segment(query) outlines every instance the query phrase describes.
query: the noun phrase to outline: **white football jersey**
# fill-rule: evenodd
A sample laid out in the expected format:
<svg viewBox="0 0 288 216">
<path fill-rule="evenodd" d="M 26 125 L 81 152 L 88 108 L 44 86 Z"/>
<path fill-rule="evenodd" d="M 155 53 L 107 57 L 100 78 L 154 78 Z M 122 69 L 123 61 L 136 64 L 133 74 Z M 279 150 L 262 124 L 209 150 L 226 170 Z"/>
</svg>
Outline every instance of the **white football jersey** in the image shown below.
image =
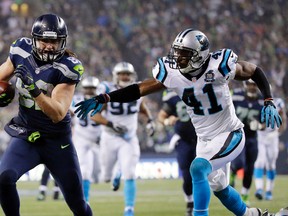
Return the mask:
<svg viewBox="0 0 288 216">
<path fill-rule="evenodd" d="M 88 141 L 92 143 L 95 143 L 99 141 L 99 139 L 101 131 L 100 125 L 96 123 L 92 120 L 89 117 L 85 119 L 82 119 L 75 117 L 73 119 L 73 125 L 74 123 L 73 130 L 73 136 L 77 136 L 79 139 L 80 137 L 83 139 L 83 143 Z M 84 97 L 84 95 L 74 95 L 70 109 L 73 113 L 74 112 L 76 108 L 75 105 L 76 104 L 81 101 L 85 100 Z"/>
<path fill-rule="evenodd" d="M 116 102 L 111 102 L 107 103 L 107 109 L 103 113 L 106 119 L 109 121 L 123 125 L 127 127 L 128 131 L 124 136 L 125 138 L 129 139 L 132 137 L 137 135 L 138 119 L 138 114 L 140 110 L 140 105 L 142 101 L 142 98 L 138 99 L 138 100 L 126 103 Z M 102 93 L 107 93 L 118 89 L 116 85 L 112 82 L 101 82 L 97 88 L 97 94 Z M 106 126 L 103 126 L 103 131 L 113 134 L 115 134 L 114 130 Z"/>
<path fill-rule="evenodd" d="M 153 76 L 169 89 L 174 90 L 187 106 L 187 111 L 196 130 L 197 135 L 202 138 L 211 139 L 220 133 L 233 131 L 244 126 L 241 121 L 237 118 L 228 85 L 229 81 L 235 77 L 237 55 L 229 49 L 223 49 L 210 54 L 208 61 L 202 68 L 207 68 L 195 77 L 188 74 L 181 74 L 179 70 L 170 68 L 168 64 L 176 64 L 167 57 L 163 57 L 159 59 L 153 69 Z"/>
</svg>

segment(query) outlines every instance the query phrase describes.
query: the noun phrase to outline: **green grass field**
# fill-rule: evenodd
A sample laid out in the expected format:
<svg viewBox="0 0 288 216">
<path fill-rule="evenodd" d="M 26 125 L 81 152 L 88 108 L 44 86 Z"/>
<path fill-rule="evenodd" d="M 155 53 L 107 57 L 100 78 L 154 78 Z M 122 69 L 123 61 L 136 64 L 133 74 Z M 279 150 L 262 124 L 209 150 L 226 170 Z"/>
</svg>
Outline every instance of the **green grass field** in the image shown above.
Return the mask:
<svg viewBox="0 0 288 216">
<path fill-rule="evenodd" d="M 138 180 L 137 185 L 138 189 L 137 202 L 135 209 L 135 216 L 184 216 L 185 206 L 182 190 L 182 181 L 180 180 Z M 38 182 L 19 182 L 18 187 L 21 200 L 21 216 L 71 216 L 72 214 L 69 210 L 64 200 L 56 201 L 52 200 L 51 194 L 52 182 L 50 182 L 48 195 L 46 201 L 40 202 L 36 200 L 38 186 Z M 118 192 L 111 191 L 109 184 L 102 183 L 92 185 L 91 198 L 90 202 L 95 216 L 119 216 L 123 215 L 123 205 L 122 186 Z M 254 184 L 251 190 L 251 195 L 250 197 L 251 205 L 259 207 L 263 209 L 268 208 L 271 212 L 275 212 L 283 207 L 288 206 L 288 176 L 277 176 L 273 201 L 259 201 L 254 198 Z M 212 195 L 210 206 L 210 215 L 215 216 L 227 216 L 232 214 L 226 210 L 218 200 Z M 240 188 L 240 183 L 237 179 L 237 188 Z M 0 215 L 4 215 L 1 209 L 0 211 Z"/>
</svg>

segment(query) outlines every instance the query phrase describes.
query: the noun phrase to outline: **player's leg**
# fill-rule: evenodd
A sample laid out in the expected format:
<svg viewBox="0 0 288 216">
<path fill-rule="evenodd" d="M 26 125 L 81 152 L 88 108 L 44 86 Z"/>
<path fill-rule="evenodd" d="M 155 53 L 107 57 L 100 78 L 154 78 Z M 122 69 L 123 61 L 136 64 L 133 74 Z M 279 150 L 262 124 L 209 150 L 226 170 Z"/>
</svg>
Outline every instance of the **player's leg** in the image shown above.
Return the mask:
<svg viewBox="0 0 288 216">
<path fill-rule="evenodd" d="M 120 187 L 121 181 L 121 177 L 122 175 L 120 166 L 119 162 L 117 162 L 114 169 L 115 169 L 114 176 L 113 178 L 111 187 L 113 191 L 117 191 Z"/>
<path fill-rule="evenodd" d="M 214 171 L 221 168 L 234 159 L 239 155 L 242 150 L 244 146 L 245 139 L 243 130 L 239 130 L 229 133 L 224 133 L 219 135 L 211 140 L 204 140 L 198 137 L 197 148 L 197 156 L 193 161 L 190 168 L 190 172 L 192 176 L 193 187 L 194 209 L 194 216 L 203 215 L 207 216 L 209 211 L 210 195 L 210 189 L 208 180 L 208 176 Z M 244 213 L 246 206 L 242 201 L 239 194 L 234 195 L 234 193 L 228 191 L 227 195 L 223 196 L 222 197 L 220 192 L 218 197 L 221 201 L 230 211 L 238 213 Z M 238 201 L 236 207 L 232 209 L 229 209 L 229 198 L 234 199 L 233 195 L 236 196 L 235 200 Z M 220 184 L 217 179 L 213 179 L 216 180 L 213 184 Z M 228 186 L 228 180 L 227 183 Z"/>
<path fill-rule="evenodd" d="M 245 162 L 244 175 L 242 183 L 241 196 L 246 205 L 250 206 L 249 196 L 249 192 L 252 182 L 253 175 L 254 169 L 254 165 L 257 158 L 258 152 L 258 148 L 257 139 L 255 138 L 248 138 L 246 139 L 245 148 Z"/>
<path fill-rule="evenodd" d="M 89 152 L 89 141 L 87 141 L 84 137 L 80 136 L 73 136 L 73 141 L 75 144 L 75 148 L 77 152 L 80 168 L 82 175 L 82 183 L 84 195 L 86 202 L 89 202 L 89 196 L 91 180 L 91 172 L 93 169 L 93 154 L 90 150 Z"/>
<path fill-rule="evenodd" d="M 37 151 L 33 148 L 31 144 L 21 139 L 16 138 L 12 138 L 10 142 L 1 159 L 0 168 L 0 201 L 4 214 L 7 215 L 19 216 L 20 202 L 19 197 L 16 186 L 16 183 L 20 177 L 34 167 L 39 164 L 40 160 Z"/>
<path fill-rule="evenodd" d="M 262 200 L 263 198 L 264 180 L 264 172 L 265 164 L 267 160 L 267 147 L 265 143 L 263 142 L 264 140 L 260 137 L 262 136 L 258 136 L 258 153 L 257 158 L 254 165 L 254 179 L 256 190 L 255 195 L 257 199 Z"/>
<path fill-rule="evenodd" d="M 139 160 L 140 156 L 140 149 L 138 139 L 137 137 L 133 137 L 129 142 L 130 143 L 122 143 L 118 153 L 118 158 L 120 165 L 121 170 L 124 180 L 124 201 L 125 205 L 124 214 L 126 216 L 133 216 L 134 214 L 134 209 L 136 197 L 136 166 Z"/>
<path fill-rule="evenodd" d="M 186 203 L 186 216 L 192 216 L 193 209 L 194 205 L 193 197 L 192 195 L 193 189 L 192 184 L 192 180 L 189 169 L 192 162 L 196 156 L 196 145 L 192 143 L 188 143 L 181 139 L 180 139 L 178 144 L 175 149 L 177 153 L 177 159 L 183 178 L 183 182 L 182 186 L 183 188 L 184 196 Z"/>
<path fill-rule="evenodd" d="M 112 176 L 114 167 L 116 163 L 118 156 L 118 151 L 119 147 L 117 146 L 122 142 L 119 143 L 119 138 L 121 140 L 122 138 L 114 136 L 108 134 L 103 131 L 101 135 L 100 146 L 100 156 L 99 154 L 100 162 L 100 167 L 101 171 L 100 176 L 101 181 L 103 181 L 107 183 L 111 181 Z"/>
<path fill-rule="evenodd" d="M 266 172 L 266 188 L 265 199 L 268 200 L 272 200 L 273 198 L 273 192 L 276 175 L 276 162 L 278 157 L 279 151 L 279 141 L 278 134 L 277 136 L 270 140 L 269 144 L 267 144 L 267 153 Z"/>
<path fill-rule="evenodd" d="M 50 177 L 50 172 L 45 165 L 44 168 L 41 178 L 39 188 L 39 192 L 37 198 L 38 201 L 42 201 L 46 199 L 46 195 L 48 182 Z"/>
<path fill-rule="evenodd" d="M 52 196 L 53 200 L 59 200 L 60 194 L 60 189 L 56 181 L 54 180 L 53 194 L 53 198 Z"/>
<path fill-rule="evenodd" d="M 92 216 L 92 212 L 90 207 L 87 203 L 84 198 L 82 184 L 82 177 L 78 160 L 77 154 L 70 136 L 62 136 L 54 139 L 50 139 L 46 140 L 45 146 L 42 150 L 41 155 L 47 167 L 51 172 L 54 178 L 57 182 L 62 192 L 66 202 L 73 213 L 78 216 Z M 66 145 L 67 147 L 63 149 L 60 145 Z M 71 145 L 67 146 L 67 143 Z M 49 154 L 46 153 L 49 152 Z"/>
<path fill-rule="evenodd" d="M 245 145 L 244 148 L 240 154 L 232 161 L 231 162 L 231 169 L 230 180 L 229 184 L 233 187 L 235 187 L 235 180 L 237 176 L 237 171 L 243 168 L 244 168 L 245 162 Z"/>
</svg>

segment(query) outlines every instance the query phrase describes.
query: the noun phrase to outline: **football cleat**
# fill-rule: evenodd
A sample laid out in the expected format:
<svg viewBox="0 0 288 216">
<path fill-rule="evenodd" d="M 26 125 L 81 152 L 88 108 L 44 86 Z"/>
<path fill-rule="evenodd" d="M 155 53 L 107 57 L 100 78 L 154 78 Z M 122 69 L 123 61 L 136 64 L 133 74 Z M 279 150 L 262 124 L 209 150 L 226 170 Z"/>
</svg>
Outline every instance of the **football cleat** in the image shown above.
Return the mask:
<svg viewBox="0 0 288 216">
<path fill-rule="evenodd" d="M 128 209 L 124 211 L 124 216 L 134 216 L 134 210 L 131 208 Z"/>
<path fill-rule="evenodd" d="M 121 181 L 121 174 L 119 171 L 114 178 L 112 184 L 112 189 L 113 191 L 117 191 L 120 187 Z"/>
<path fill-rule="evenodd" d="M 255 196 L 258 200 L 262 200 L 263 198 L 263 190 L 262 189 L 258 189 L 257 191 L 256 189 Z"/>
<path fill-rule="evenodd" d="M 46 195 L 45 191 L 39 191 L 39 193 L 37 197 L 37 200 L 40 201 L 44 201 L 46 199 Z"/>
<path fill-rule="evenodd" d="M 269 200 L 269 201 L 273 199 L 272 192 L 271 191 L 267 191 L 265 194 L 265 200 Z"/>
<path fill-rule="evenodd" d="M 194 203 L 192 202 L 188 202 L 187 204 L 186 211 L 186 215 L 184 216 L 193 216 L 193 211 Z"/>
<path fill-rule="evenodd" d="M 241 197 L 243 201 L 246 205 L 248 208 L 250 206 L 249 195 L 248 194 L 244 195 L 242 193 Z"/>
</svg>

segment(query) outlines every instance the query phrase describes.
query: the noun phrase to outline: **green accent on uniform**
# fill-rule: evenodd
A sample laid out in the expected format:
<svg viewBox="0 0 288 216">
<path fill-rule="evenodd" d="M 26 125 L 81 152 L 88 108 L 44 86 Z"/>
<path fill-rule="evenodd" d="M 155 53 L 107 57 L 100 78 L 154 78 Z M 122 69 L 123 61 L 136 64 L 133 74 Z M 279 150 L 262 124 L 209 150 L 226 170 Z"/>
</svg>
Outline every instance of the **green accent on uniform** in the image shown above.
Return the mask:
<svg viewBox="0 0 288 216">
<path fill-rule="evenodd" d="M 35 131 L 37 132 L 33 132 L 28 138 L 29 143 L 30 142 L 35 142 L 39 137 L 40 139 L 41 135 L 39 131 Z"/>
<path fill-rule="evenodd" d="M 16 40 L 11 44 L 15 44 L 17 40 Z"/>
<path fill-rule="evenodd" d="M 73 69 L 76 71 L 82 76 L 82 75 L 84 72 L 84 68 L 82 64 L 77 64 L 79 65 L 75 65 Z"/>
<path fill-rule="evenodd" d="M 0 96 L 0 98 L 4 98 L 6 95 L 6 93 L 2 93 Z"/>
</svg>

